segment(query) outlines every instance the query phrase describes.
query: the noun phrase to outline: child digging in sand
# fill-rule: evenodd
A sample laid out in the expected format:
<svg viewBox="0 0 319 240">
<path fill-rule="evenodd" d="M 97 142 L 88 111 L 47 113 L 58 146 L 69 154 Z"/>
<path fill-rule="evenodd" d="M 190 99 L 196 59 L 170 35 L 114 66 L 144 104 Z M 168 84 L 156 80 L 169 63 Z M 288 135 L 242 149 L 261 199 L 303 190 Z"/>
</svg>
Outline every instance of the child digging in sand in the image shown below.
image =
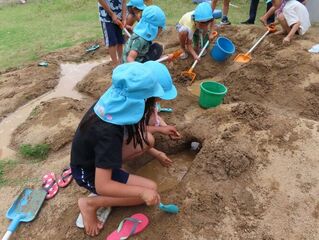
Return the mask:
<svg viewBox="0 0 319 240">
<path fill-rule="evenodd" d="M 166 18 L 164 12 L 157 6 L 153 5 L 146 7 L 143 11 L 142 16 L 140 20 L 134 28 L 132 35 L 126 43 L 125 46 L 122 59 L 124 63 L 129 62 L 135 61 L 140 62 L 145 62 L 151 60 L 157 60 L 162 54 L 163 48 L 160 44 L 151 42 L 160 34 L 162 30 L 165 26 Z"/>
<path fill-rule="evenodd" d="M 81 121 L 73 139 L 71 153 L 71 161 L 72 175 L 79 185 L 98 195 L 94 197 L 86 197 L 78 199 L 78 203 L 83 219 L 86 233 L 91 236 L 97 236 L 101 230 L 102 224 L 97 220 L 96 211 L 99 207 L 118 206 L 130 206 L 139 205 L 144 203 L 149 206 L 159 204 L 160 200 L 156 183 L 149 179 L 128 173 L 122 169 L 122 163 L 135 158 L 153 147 L 155 141 L 153 135 L 148 131 L 146 125 L 153 111 L 155 98 L 174 99 L 177 94 L 170 75 L 164 65 L 156 62 L 150 62 L 146 67 L 143 63 L 134 62 L 120 65 L 114 69 L 112 77 L 112 85 L 88 111 Z M 177 137 L 179 135 L 175 129 L 162 127 L 165 134 Z M 159 78 L 164 78 L 165 88 L 159 83 Z"/>
<path fill-rule="evenodd" d="M 281 23 L 282 31 L 277 33 L 288 34 L 284 37 L 283 42 L 285 44 L 289 44 L 296 33 L 300 35 L 304 35 L 311 25 L 309 15 L 307 8 L 303 4 L 298 1 L 294 0 L 283 0 L 278 10 L 277 17 L 280 24 Z M 272 0 L 275 2 L 275 6 L 279 5 L 280 0 Z"/>
<path fill-rule="evenodd" d="M 301 3 L 306 1 L 286 0 L 273 0 L 274 7 L 272 8 L 260 19 L 263 24 L 266 25 L 267 16 L 271 15 L 276 9 L 276 15 L 279 22 L 282 28 L 282 30 L 275 33 L 276 34 L 284 34 L 286 35 L 283 40 L 283 44 L 289 44 L 294 36 L 295 34 L 304 35 L 311 25 L 310 23 L 309 14 L 307 8 Z"/>
<path fill-rule="evenodd" d="M 195 11 L 188 12 L 183 15 L 176 26 L 178 33 L 180 45 L 183 51 L 185 52 L 181 55 L 181 59 L 186 59 L 189 52 L 193 56 L 194 60 L 199 60 L 198 53 L 208 39 L 212 40 L 216 37 L 213 34 L 213 12 L 208 2 L 204 2 L 199 4 L 195 9 Z M 212 33 L 207 36 L 209 28 Z"/>
</svg>

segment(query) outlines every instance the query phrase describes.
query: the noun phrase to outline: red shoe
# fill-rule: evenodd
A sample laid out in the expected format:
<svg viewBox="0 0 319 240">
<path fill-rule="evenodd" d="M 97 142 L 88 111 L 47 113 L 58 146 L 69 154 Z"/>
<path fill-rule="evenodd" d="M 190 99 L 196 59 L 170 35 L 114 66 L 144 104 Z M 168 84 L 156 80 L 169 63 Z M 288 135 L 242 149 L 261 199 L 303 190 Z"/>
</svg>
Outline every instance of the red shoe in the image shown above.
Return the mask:
<svg viewBox="0 0 319 240">
<path fill-rule="evenodd" d="M 58 179 L 58 186 L 63 188 L 68 186 L 72 180 L 73 179 L 72 175 L 71 168 L 67 168 L 65 169 L 64 169 L 61 175 Z"/>
<path fill-rule="evenodd" d="M 50 199 L 54 197 L 57 193 L 59 188 L 57 183 L 56 181 L 55 174 L 52 172 L 43 176 L 42 181 L 42 185 L 43 189 L 47 192 L 46 199 Z"/>
</svg>

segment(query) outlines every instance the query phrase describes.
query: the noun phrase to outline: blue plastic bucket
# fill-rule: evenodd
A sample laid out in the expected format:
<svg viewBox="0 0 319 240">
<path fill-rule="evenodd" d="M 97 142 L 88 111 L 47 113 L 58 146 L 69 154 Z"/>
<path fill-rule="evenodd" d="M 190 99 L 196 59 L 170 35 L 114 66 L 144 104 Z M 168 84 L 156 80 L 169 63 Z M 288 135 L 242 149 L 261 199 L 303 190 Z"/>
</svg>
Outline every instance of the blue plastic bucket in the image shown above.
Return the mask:
<svg viewBox="0 0 319 240">
<path fill-rule="evenodd" d="M 224 61 L 232 55 L 235 51 L 235 47 L 231 40 L 225 37 L 218 37 L 215 44 L 210 53 L 211 57 L 216 61 L 220 62 Z"/>
</svg>

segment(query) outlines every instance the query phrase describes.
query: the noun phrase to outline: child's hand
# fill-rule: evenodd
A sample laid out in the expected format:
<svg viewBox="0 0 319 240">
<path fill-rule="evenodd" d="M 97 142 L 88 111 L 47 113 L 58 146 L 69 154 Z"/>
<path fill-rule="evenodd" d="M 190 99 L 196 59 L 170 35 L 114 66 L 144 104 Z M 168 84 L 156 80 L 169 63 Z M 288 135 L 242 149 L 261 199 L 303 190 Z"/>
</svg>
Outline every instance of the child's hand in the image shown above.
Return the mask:
<svg viewBox="0 0 319 240">
<path fill-rule="evenodd" d="M 146 189 L 142 192 L 141 197 L 141 199 L 145 202 L 147 206 L 158 205 L 160 202 L 160 197 L 158 193 L 157 192 L 157 191 L 150 189 L 144 188 Z"/>
<path fill-rule="evenodd" d="M 168 167 L 172 165 L 173 161 L 169 158 L 167 156 L 164 152 L 160 152 L 157 156 L 157 158 L 161 165 L 165 167 Z"/>
<path fill-rule="evenodd" d="M 166 126 L 162 126 L 161 129 L 161 133 L 162 133 L 169 136 L 173 135 L 174 136 L 180 136 L 180 135 L 177 131 L 175 126 L 168 125 Z"/>
<path fill-rule="evenodd" d="M 200 61 L 200 57 L 197 55 L 195 55 L 193 56 L 194 60 Z"/>
<path fill-rule="evenodd" d="M 122 28 L 123 26 L 122 27 L 122 22 L 120 20 L 117 16 L 116 14 L 112 14 L 112 16 L 111 17 L 113 22 Z"/>
</svg>

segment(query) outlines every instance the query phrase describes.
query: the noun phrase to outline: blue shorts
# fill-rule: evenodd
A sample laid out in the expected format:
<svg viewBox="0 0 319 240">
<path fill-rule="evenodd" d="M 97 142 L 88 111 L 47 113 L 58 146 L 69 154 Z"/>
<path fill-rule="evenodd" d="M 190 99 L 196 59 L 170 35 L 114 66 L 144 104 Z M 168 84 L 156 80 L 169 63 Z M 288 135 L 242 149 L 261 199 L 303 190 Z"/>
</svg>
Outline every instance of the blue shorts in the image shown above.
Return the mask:
<svg viewBox="0 0 319 240">
<path fill-rule="evenodd" d="M 95 185 L 95 169 L 91 170 L 83 169 L 85 168 L 75 167 L 71 167 L 72 175 L 78 185 L 85 188 L 91 192 L 97 194 L 96 192 Z M 111 179 L 118 182 L 125 184 L 127 183 L 130 174 L 121 169 L 112 169 L 112 175 Z"/>
<path fill-rule="evenodd" d="M 120 45 L 125 43 L 124 37 L 122 31 L 122 29 L 116 24 L 109 22 L 101 22 L 102 29 L 104 37 L 104 40 L 106 47 L 113 46 L 120 44 Z"/>
</svg>

